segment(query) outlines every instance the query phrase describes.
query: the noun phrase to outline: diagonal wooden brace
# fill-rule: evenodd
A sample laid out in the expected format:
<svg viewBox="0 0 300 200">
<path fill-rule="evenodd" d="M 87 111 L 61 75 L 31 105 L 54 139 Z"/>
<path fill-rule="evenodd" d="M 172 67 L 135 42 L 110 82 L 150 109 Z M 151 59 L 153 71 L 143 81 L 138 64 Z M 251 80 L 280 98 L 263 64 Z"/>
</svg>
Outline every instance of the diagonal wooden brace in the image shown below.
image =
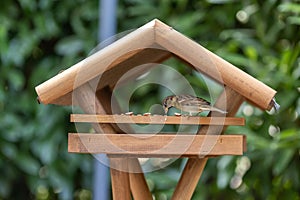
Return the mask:
<svg viewBox="0 0 300 200">
<path fill-rule="evenodd" d="M 190 158 L 186 164 L 172 197 L 172 200 L 187 200 L 191 199 L 191 198 L 207 162 L 208 158 Z M 234 116 L 243 102 L 244 98 L 236 92 L 228 87 L 225 87 L 223 92 L 218 99 L 215 106 L 221 109 L 224 109 L 228 111 L 227 116 Z M 198 134 L 208 134 L 206 135 L 217 133 L 222 134 L 225 130 L 227 126 L 203 126 L 198 132 Z M 213 113 L 214 117 L 218 115 L 218 113 Z M 212 116 L 212 113 L 208 114 Z"/>
</svg>

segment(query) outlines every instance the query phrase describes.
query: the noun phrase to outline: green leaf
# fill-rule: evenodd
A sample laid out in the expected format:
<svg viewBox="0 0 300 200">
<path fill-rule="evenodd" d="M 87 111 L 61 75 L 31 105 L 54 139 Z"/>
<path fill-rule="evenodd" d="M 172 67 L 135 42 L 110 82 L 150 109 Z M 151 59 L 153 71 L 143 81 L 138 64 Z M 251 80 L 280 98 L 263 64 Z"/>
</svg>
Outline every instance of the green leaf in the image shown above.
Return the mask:
<svg viewBox="0 0 300 200">
<path fill-rule="evenodd" d="M 40 167 L 40 165 L 37 160 L 32 157 L 31 155 L 26 152 L 20 152 L 16 159 L 16 162 L 19 168 L 26 173 L 30 175 L 37 175 Z"/>
<path fill-rule="evenodd" d="M 82 51 L 84 46 L 84 41 L 82 41 L 78 38 L 74 36 L 69 36 L 71 37 L 67 37 L 59 41 L 55 48 L 58 54 L 65 56 L 74 55 Z"/>
<path fill-rule="evenodd" d="M 276 175 L 278 175 L 282 173 L 287 167 L 293 157 L 295 153 L 295 150 L 291 149 L 282 149 L 276 154 L 274 163 L 273 172 Z"/>
<path fill-rule="evenodd" d="M 244 51 L 245 51 L 245 55 L 252 60 L 255 60 L 256 61 L 258 57 L 258 56 L 257 52 L 255 48 L 251 46 L 247 46 Z"/>
<path fill-rule="evenodd" d="M 300 25 L 300 17 L 292 16 L 290 17 L 287 18 L 287 19 L 290 24 Z"/>
<path fill-rule="evenodd" d="M 296 14 L 299 14 L 300 12 L 300 5 L 295 3 L 282 3 L 284 4 L 280 4 L 278 8 L 280 10 L 278 11 L 285 12 L 292 12 Z"/>
<path fill-rule="evenodd" d="M 22 89 L 24 87 L 25 79 L 23 75 L 20 71 L 16 70 L 11 70 L 9 74 L 9 80 L 11 85 L 14 90 L 18 91 Z"/>
<path fill-rule="evenodd" d="M 14 160 L 16 157 L 18 153 L 18 150 L 16 146 L 12 143 L 5 143 L 1 145 L 1 152 L 8 158 L 12 160 Z"/>
</svg>

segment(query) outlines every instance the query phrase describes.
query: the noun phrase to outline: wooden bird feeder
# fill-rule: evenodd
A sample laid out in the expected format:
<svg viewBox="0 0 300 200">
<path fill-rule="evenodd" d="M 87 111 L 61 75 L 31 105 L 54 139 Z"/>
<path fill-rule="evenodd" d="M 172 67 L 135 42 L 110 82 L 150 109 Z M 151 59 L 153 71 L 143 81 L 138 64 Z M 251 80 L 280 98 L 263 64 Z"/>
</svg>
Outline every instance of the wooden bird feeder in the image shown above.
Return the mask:
<svg viewBox="0 0 300 200">
<path fill-rule="evenodd" d="M 228 155 L 242 155 L 246 148 L 244 135 L 222 135 L 228 125 L 244 125 L 244 119 L 233 117 L 241 105 L 245 100 L 263 110 L 270 110 L 273 105 L 273 101 L 276 91 L 229 63 L 203 47 L 160 21 L 155 19 L 101 50 L 84 60 L 67 69 L 36 87 L 39 102 L 46 104 L 69 105 L 79 105 L 86 114 L 71 114 L 71 122 L 80 122 L 91 123 L 96 133 L 69 133 L 68 151 L 75 153 L 106 153 L 110 159 L 113 199 L 152 199 L 152 195 L 148 188 L 139 162 L 137 158 L 142 157 L 189 157 L 173 195 L 172 199 L 190 199 L 209 157 Z M 224 86 L 224 90 L 217 100 L 214 106 L 228 111 L 225 118 L 224 114 L 211 113 L 206 117 L 185 117 L 153 115 L 148 116 L 126 115 L 117 115 L 112 113 L 111 102 L 112 89 L 123 74 L 138 66 L 149 63 L 160 63 L 173 56 L 194 69 L 207 76 Z M 202 125 L 196 135 L 164 134 L 149 135 L 135 133 L 139 137 L 134 137 L 128 132 L 123 132 L 117 127 L 121 124 L 177 124 Z M 150 68 L 144 68 L 133 71 L 131 78 L 135 78 L 147 72 Z M 174 144 L 167 148 L 164 148 L 171 140 Z M 186 146 L 184 153 L 179 149 L 183 146 Z M 96 87 L 90 86 L 97 80 Z M 206 144 L 207 140 L 216 142 Z"/>
</svg>

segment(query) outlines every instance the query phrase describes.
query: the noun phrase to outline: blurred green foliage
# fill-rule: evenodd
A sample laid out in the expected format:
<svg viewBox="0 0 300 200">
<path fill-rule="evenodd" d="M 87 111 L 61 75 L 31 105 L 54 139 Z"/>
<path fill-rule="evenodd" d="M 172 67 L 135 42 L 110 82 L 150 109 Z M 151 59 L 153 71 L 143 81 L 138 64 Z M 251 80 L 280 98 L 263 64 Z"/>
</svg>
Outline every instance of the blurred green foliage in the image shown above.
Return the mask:
<svg viewBox="0 0 300 200">
<path fill-rule="evenodd" d="M 300 199 L 300 122 L 299 118 L 300 110 L 300 33 L 300 12 L 299 1 L 280 1 L 276 0 L 258 1 L 210 0 L 204 1 L 182 0 L 147 1 L 139 0 L 120 0 L 118 10 L 118 32 L 139 27 L 154 18 L 158 18 L 240 68 L 278 91 L 277 100 L 281 105 L 279 113 L 261 111 L 249 104 L 244 104 L 238 114 L 246 118 L 247 123 L 246 127 L 229 127 L 228 132 L 247 134 L 248 152 L 242 157 L 226 156 L 209 160 L 192 199 Z M 98 20 L 98 2 L 81 0 L 72 1 L 32 0 L 22 0 L 16 1 L 8 0 L 1 3 L 0 14 L 0 50 L 1 54 L 0 85 L 0 199 L 89 199 L 91 195 L 92 162 L 90 155 L 76 155 L 67 153 L 67 133 L 75 130 L 69 122 L 70 108 L 37 104 L 34 87 L 87 56 L 96 44 Z M 169 167 L 162 170 L 147 174 L 147 180 L 156 199 L 169 199 L 186 160 L 178 160 Z M 145 87 L 136 92 L 139 99 L 133 101 L 140 110 L 159 101 L 164 94 L 159 88 Z M 174 63 L 174 67 L 190 80 L 193 86 L 197 87 L 199 79 L 182 65 Z M 151 98 L 147 97 L 148 92 L 155 96 Z"/>
</svg>

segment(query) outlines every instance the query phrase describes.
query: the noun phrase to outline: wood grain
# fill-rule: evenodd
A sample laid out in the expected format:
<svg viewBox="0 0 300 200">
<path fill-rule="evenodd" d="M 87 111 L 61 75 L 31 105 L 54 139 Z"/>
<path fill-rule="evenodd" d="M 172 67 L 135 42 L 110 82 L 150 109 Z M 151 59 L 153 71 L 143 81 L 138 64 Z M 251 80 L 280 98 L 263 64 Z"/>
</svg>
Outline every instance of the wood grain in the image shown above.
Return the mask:
<svg viewBox="0 0 300 200">
<path fill-rule="evenodd" d="M 162 49 L 153 47 L 148 48 L 144 49 L 132 56 L 127 59 L 122 61 L 123 62 L 112 63 L 108 70 L 104 72 L 101 76 L 96 78 L 98 84 L 97 89 L 100 89 L 108 85 L 115 85 L 118 81 L 122 82 L 117 84 L 121 85 L 128 80 L 136 78 L 141 75 L 148 72 L 153 67 L 167 59 L 172 55 L 171 53 Z M 126 73 L 130 71 L 127 75 Z M 123 78 L 120 80 L 121 76 Z M 135 70 L 130 70 L 133 69 Z"/>
<path fill-rule="evenodd" d="M 123 199 L 127 200 L 131 199 L 130 190 L 129 180 L 128 167 L 128 160 L 125 158 L 110 158 L 110 169 L 112 185 L 112 193 L 114 199 Z M 90 114 L 104 114 L 109 111 L 110 107 L 102 105 L 99 100 L 95 95 L 94 91 L 88 83 L 87 83 L 75 89 L 74 98 L 76 104 L 80 106 L 85 113 Z M 92 126 L 96 132 L 106 131 L 109 133 L 116 134 L 117 132 L 111 124 L 98 124 L 94 123 Z M 106 98 L 103 98 L 105 105 L 105 102 L 109 101 L 110 95 L 106 95 Z M 99 91 L 100 94 L 103 91 Z"/>
<path fill-rule="evenodd" d="M 135 135 L 121 134 L 103 134 L 69 133 L 68 152 L 79 153 L 101 153 L 114 155 L 138 157 L 193 157 L 197 156 L 201 157 L 227 155 L 242 155 L 245 149 L 245 136 L 241 135 L 212 135 L 208 136 L 202 135 L 173 135 L 175 134 L 160 135 L 134 134 Z"/>
<path fill-rule="evenodd" d="M 131 200 L 130 186 L 128 168 L 128 159 L 126 158 L 110 158 L 110 167 L 111 179 L 112 191 L 113 199 L 118 200 L 118 199 L 127 200 Z"/>
<path fill-rule="evenodd" d="M 128 158 L 129 176 L 131 192 L 133 197 L 133 199 L 140 200 L 138 199 L 145 200 L 153 200 L 152 195 L 148 188 L 148 186 L 144 176 L 144 174 L 140 165 L 139 161 L 135 158 Z"/>
<path fill-rule="evenodd" d="M 110 63 L 114 63 L 116 65 L 121 62 L 128 59 L 128 56 L 132 56 L 141 51 L 145 48 L 153 46 L 154 39 L 153 26 L 155 25 L 154 21 L 148 23 L 120 39 L 98 52 L 76 64 L 39 85 L 35 88 L 40 100 L 44 104 L 54 103 L 53 102 L 89 81 L 108 70 L 109 70 L 108 66 L 113 67 Z"/>
<path fill-rule="evenodd" d="M 160 62 L 172 55 L 187 63 L 195 69 L 220 83 L 230 87 L 243 96 L 249 101 L 255 105 L 265 110 L 270 109 L 269 105 L 276 93 L 276 91 L 266 85 L 223 59 L 182 34 L 165 24 L 155 19 L 105 48 L 41 84 L 36 87 L 36 91 L 41 102 L 45 104 L 54 103 L 65 105 L 70 104 L 71 91 L 89 81 L 97 79 L 100 75 L 104 76 L 103 80 L 99 82 L 98 88 L 108 85 L 114 85 L 120 76 L 131 69 L 142 64 L 154 62 Z M 148 69 L 136 70 L 137 75 L 145 73 Z"/>
<path fill-rule="evenodd" d="M 245 126 L 245 118 L 225 117 L 190 117 L 184 116 L 180 117 L 176 116 L 164 116 L 160 115 L 152 116 L 142 116 L 134 115 L 130 116 L 124 115 L 95 115 L 75 114 L 71 114 L 70 119 L 71 122 L 77 122 L 100 123 L 117 123 L 134 124 L 132 123 L 139 124 L 174 124 L 197 125 L 226 125 Z"/>
<path fill-rule="evenodd" d="M 276 93 L 276 91 L 266 85 L 223 59 L 177 31 L 163 23 L 158 20 L 157 19 L 155 29 L 155 41 L 160 45 L 177 56 L 179 58 L 190 64 L 193 67 L 200 72 L 210 77 L 218 82 L 227 86 L 231 88 L 259 107 L 265 110 L 269 109 L 269 105 Z"/>
</svg>

